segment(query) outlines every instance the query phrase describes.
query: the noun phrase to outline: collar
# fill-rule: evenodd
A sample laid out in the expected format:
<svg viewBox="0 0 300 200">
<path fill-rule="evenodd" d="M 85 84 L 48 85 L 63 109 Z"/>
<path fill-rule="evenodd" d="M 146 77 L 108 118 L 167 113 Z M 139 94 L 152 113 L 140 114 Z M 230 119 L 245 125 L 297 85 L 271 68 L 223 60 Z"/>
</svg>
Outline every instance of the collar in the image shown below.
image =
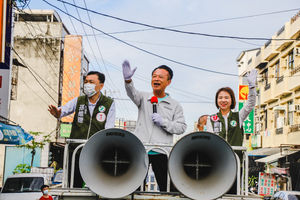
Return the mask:
<svg viewBox="0 0 300 200">
<path fill-rule="evenodd" d="M 221 117 L 224 118 L 224 117 L 229 118 L 232 114 L 232 111 L 231 110 L 224 116 L 222 114 L 220 110 L 219 109 L 218 115 L 220 119 Z"/>
<path fill-rule="evenodd" d="M 89 98 L 87 96 L 88 102 L 88 104 L 91 105 L 96 105 L 99 100 L 102 96 L 102 95 L 101 91 L 100 94 L 98 98 L 94 104 L 90 102 Z"/>
<path fill-rule="evenodd" d="M 170 104 L 170 97 L 169 93 L 164 93 L 168 96 L 161 101 L 161 102 L 165 102 Z M 151 98 L 155 95 L 152 94 L 148 96 L 150 97 L 147 98 L 147 101 L 151 101 Z"/>
</svg>

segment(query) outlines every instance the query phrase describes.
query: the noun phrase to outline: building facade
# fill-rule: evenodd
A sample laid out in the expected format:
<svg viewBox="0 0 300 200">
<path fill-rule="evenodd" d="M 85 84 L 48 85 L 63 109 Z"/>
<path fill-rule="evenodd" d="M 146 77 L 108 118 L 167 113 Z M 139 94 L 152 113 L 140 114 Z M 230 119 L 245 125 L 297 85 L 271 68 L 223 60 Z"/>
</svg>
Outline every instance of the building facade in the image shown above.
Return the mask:
<svg viewBox="0 0 300 200">
<path fill-rule="evenodd" d="M 51 142 L 64 142 L 65 138 L 61 137 L 59 132 L 60 122 L 48 112 L 48 105 L 60 106 L 63 102 L 64 94 L 64 88 L 67 88 L 68 93 L 73 94 L 73 90 L 80 91 L 83 86 L 83 75 L 88 71 L 89 61 L 83 54 L 83 48 L 79 49 L 79 57 L 75 59 L 80 61 L 80 66 L 76 69 L 78 74 L 78 83 L 75 88 L 72 80 L 71 73 L 75 73 L 74 69 L 69 69 L 70 74 L 66 74 L 64 68 L 65 64 L 64 59 L 66 46 L 65 37 L 70 34 L 57 13 L 53 10 L 22 10 L 14 13 L 12 54 L 13 58 L 11 76 L 11 94 L 8 118 L 21 126 L 28 132 L 39 132 L 45 135 L 51 134 Z M 48 143 L 44 149 L 37 153 L 40 160 L 40 166 L 44 167 L 48 167 L 48 162 L 50 145 Z M 6 169 L 5 157 L 10 148 L 2 146 L 0 156 L 1 163 L 5 163 L 5 165 L 0 165 L 0 185 L 3 172 L 11 169 Z M 73 36 L 80 38 L 80 42 L 82 42 L 81 36 Z M 65 81 L 66 77 L 69 77 L 70 81 Z"/>
<path fill-rule="evenodd" d="M 254 118 L 255 130 L 252 136 L 245 138 L 245 143 L 254 143 L 259 143 L 259 147 L 277 147 L 283 145 L 300 144 L 300 18 L 300 12 L 299 12 L 289 20 L 276 34 L 272 36 L 272 40 L 267 41 L 264 46 L 257 49 L 243 51 L 237 59 L 240 78 L 239 82 L 241 85 L 245 83 L 244 77 L 247 71 L 254 69 L 258 69 L 257 101 Z"/>
</svg>

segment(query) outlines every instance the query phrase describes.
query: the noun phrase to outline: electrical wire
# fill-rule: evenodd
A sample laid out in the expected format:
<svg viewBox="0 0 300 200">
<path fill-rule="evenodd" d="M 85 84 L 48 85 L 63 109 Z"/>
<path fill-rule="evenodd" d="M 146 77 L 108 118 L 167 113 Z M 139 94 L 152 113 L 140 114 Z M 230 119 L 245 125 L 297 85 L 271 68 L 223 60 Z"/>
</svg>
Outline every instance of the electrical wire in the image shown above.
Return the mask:
<svg viewBox="0 0 300 200">
<path fill-rule="evenodd" d="M 104 67 L 107 73 L 107 75 L 113 86 L 114 86 L 113 80 L 112 80 L 104 62 L 102 54 L 99 46 L 98 43 L 96 43 L 98 46 L 98 50 L 101 56 L 101 57 L 103 64 Z M 99 64 L 96 56 L 91 44 L 89 40 L 89 38 L 87 38 L 88 44 L 89 45 L 95 60 L 98 66 L 101 72 L 100 65 L 101 64 Z M 77 14 L 79 18 L 80 22 L 81 20 L 82 22 L 81 17 L 77 8 L 76 7 Z M 130 112 L 126 105 L 121 107 L 125 108 L 129 115 L 130 115 Z M 83 23 L 81 23 L 82 28 L 85 34 L 87 34 Z M 70 16 L 70 14 L 68 12 L 68 10 L 66 10 L 68 15 Z M 74 30 L 76 30 L 75 27 L 74 28 L 73 26 Z M 75 5 L 75 1 L 73 1 L 74 3 Z M 71 18 L 70 20 L 72 21 Z M 95 41 L 97 42 L 97 40 Z M 90 22 L 91 24 L 91 21 Z"/>
<path fill-rule="evenodd" d="M 195 32 L 185 31 L 163 27 L 151 25 L 143 23 L 124 19 L 110 15 L 102 13 L 89 9 L 83 8 L 85 7 L 78 6 L 62 0 L 56 0 L 62 2 L 77 8 L 88 11 L 92 13 L 97 14 L 102 16 L 112 18 L 121 21 L 137 25 L 148 27 L 161 30 L 170 31 L 178 33 L 180 33 L 192 35 L 197 35 L 209 37 L 222 38 L 238 39 L 243 40 L 277 40 L 282 41 L 289 40 L 299 40 L 297 39 L 291 39 L 277 38 L 273 39 L 260 37 L 242 37 L 238 36 L 220 35 L 210 34 Z M 300 8 L 298 8 L 294 10 L 299 10 Z M 43 0 L 43 1 L 49 3 L 45 0 Z"/>
<path fill-rule="evenodd" d="M 56 103 L 56 101 L 50 94 L 47 90 L 40 82 L 34 74 L 30 69 L 30 67 L 28 67 L 28 65 L 22 58 L 18 53 L 18 51 L 17 53 L 13 47 L 12 49 L 14 52 L 19 58 L 24 66 L 26 66 L 28 70 L 32 75 L 34 78 L 42 88 L 55 103 Z"/>
<path fill-rule="evenodd" d="M 69 15 L 76 20 L 83 23 L 84 24 L 106 35 L 122 43 L 134 48 L 143 52 L 151 55 L 171 62 L 177 64 L 185 66 L 191 68 L 207 72 L 224 75 L 237 77 L 239 75 L 229 73 L 212 70 L 207 69 L 202 67 L 198 67 L 193 65 L 186 64 L 182 62 L 177 61 L 163 56 L 157 54 L 141 48 L 124 41 L 101 30 L 97 28 L 92 26 L 89 24 L 85 22 L 80 20 L 74 16 L 67 13 L 61 9 L 45 0 L 41 0 L 43 1 L 49 5 L 66 14 L 67 15 Z"/>
</svg>

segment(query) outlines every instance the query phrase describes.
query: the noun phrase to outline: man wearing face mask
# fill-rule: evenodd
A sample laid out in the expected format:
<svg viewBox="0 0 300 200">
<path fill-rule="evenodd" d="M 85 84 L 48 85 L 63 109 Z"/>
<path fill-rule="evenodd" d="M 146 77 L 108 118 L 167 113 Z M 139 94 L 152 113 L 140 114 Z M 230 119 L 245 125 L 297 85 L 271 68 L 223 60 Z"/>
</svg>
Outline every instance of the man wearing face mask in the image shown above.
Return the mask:
<svg viewBox="0 0 300 200">
<path fill-rule="evenodd" d="M 62 117 L 69 115 L 75 112 L 75 115 L 73 120 L 71 132 L 70 139 L 89 139 L 92 135 L 101 130 L 114 127 L 115 119 L 115 106 L 114 101 L 110 98 L 105 96 L 101 93 L 101 89 L 103 88 L 105 80 L 105 75 L 99 72 L 95 71 L 90 71 L 84 78 L 84 96 L 79 96 L 68 102 L 64 106 L 57 108 L 56 106 L 52 105 L 49 106 L 48 111 L 55 117 L 59 119 Z M 74 187 L 82 187 L 82 180 L 79 171 L 79 167 L 78 163 L 79 157 L 79 153 L 77 153 L 76 160 L 74 180 Z M 78 145 L 70 144 L 70 149 L 69 159 L 72 154 L 74 150 Z M 70 159 L 69 160 L 69 169 L 70 167 Z"/>
</svg>

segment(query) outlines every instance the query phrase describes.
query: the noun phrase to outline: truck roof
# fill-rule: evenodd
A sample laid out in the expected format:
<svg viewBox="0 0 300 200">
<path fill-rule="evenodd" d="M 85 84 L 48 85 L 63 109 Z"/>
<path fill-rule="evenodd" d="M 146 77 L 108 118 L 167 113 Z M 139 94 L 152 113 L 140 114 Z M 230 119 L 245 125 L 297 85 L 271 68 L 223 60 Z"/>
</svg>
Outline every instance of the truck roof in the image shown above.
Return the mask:
<svg viewBox="0 0 300 200">
<path fill-rule="evenodd" d="M 45 174 L 35 173 L 22 173 L 20 174 L 15 174 L 7 177 L 7 178 L 11 178 L 26 177 L 41 177 L 45 178 L 47 176 Z"/>
</svg>

